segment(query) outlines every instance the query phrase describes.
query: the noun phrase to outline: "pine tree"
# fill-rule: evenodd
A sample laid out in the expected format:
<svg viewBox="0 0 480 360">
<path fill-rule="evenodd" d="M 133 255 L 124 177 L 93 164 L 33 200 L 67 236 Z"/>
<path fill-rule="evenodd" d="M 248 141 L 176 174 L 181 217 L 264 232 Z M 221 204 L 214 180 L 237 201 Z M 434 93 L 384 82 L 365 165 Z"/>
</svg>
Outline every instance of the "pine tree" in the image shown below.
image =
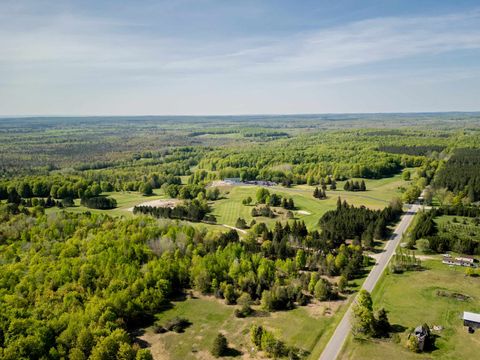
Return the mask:
<svg viewBox="0 0 480 360">
<path fill-rule="evenodd" d="M 353 184 L 353 191 L 358 191 L 360 188 L 359 182 L 357 181 L 356 180 Z"/>
<path fill-rule="evenodd" d="M 377 313 L 377 318 L 375 328 L 375 335 L 379 337 L 386 337 L 390 331 L 391 330 L 391 326 L 388 319 L 387 312 L 384 308 L 381 308 Z"/>
<path fill-rule="evenodd" d="M 366 185 L 363 179 L 360 184 L 360 191 L 366 191 Z"/>
<path fill-rule="evenodd" d="M 226 338 L 223 334 L 219 333 L 215 339 L 212 346 L 211 351 L 212 355 L 215 357 L 220 357 L 224 355 L 228 347 L 227 339 Z"/>
<path fill-rule="evenodd" d="M 336 181 L 334 180 L 333 179 L 330 186 L 330 190 L 336 190 Z"/>
</svg>

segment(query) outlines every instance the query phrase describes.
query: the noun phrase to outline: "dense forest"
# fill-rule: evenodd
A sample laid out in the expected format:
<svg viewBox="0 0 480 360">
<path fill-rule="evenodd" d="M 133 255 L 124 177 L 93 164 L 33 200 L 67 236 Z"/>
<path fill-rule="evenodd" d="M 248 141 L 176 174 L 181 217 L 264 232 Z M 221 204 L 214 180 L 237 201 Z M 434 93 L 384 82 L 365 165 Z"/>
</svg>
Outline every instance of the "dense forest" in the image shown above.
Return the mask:
<svg viewBox="0 0 480 360">
<path fill-rule="evenodd" d="M 434 183 L 436 187 L 444 187 L 455 193 L 459 193 L 462 192 L 472 202 L 480 200 L 480 149 L 475 149 L 462 148 L 458 149 L 455 149 L 452 156 L 446 162 L 441 164 L 436 175 Z"/>
<path fill-rule="evenodd" d="M 2 261 L 0 265 L 0 353 L 4 359 L 32 358 L 46 357 L 57 360 L 63 357 L 101 359 L 123 356 L 128 353 L 140 359 L 143 353 L 128 334 L 133 327 L 149 322 L 154 313 L 160 311 L 175 294 L 192 287 L 203 293 L 211 293 L 233 304 L 242 292 L 246 292 L 254 299 L 260 299 L 268 310 L 290 309 L 296 304 L 307 304 L 309 297 L 315 296 L 315 286 L 322 274 L 334 275 L 341 274 L 347 279 L 354 277 L 364 265 L 362 250 L 359 245 L 328 244 L 317 231 L 309 232 L 301 222 L 283 225 L 279 223 L 270 231 L 263 223 L 257 224 L 242 242 L 235 230 L 217 235 L 199 231 L 190 226 L 166 222 L 157 222 L 153 218 L 139 217 L 130 220 L 112 218 L 106 215 L 59 213 L 46 216 L 40 206 L 32 210 L 11 204 L 1 206 L 0 244 L 2 251 Z M 335 290 L 329 283 L 328 290 L 321 298 L 335 298 Z"/>
<path fill-rule="evenodd" d="M 402 211 L 402 201 L 390 195 L 395 192 L 406 203 L 414 203 L 423 192 L 426 203 L 443 205 L 438 209 L 422 214 L 413 231 L 413 239 L 427 239 L 433 252 L 451 250 L 477 255 L 480 251 L 473 223 L 480 216 L 474 202 L 479 200 L 478 149 L 480 138 L 477 115 L 439 116 L 398 114 L 385 117 L 374 115 L 319 115 L 264 117 L 230 117 L 1 119 L 0 129 L 0 359 L 150 359 L 150 353 L 132 334 L 135 329 L 153 324 L 155 315 L 170 307 L 172 300 L 191 291 L 217 297 L 230 306 L 252 301 L 266 311 L 288 310 L 316 301 L 331 301 L 345 297 L 345 285 L 362 274 L 369 261 L 363 252 L 375 247 L 375 240 L 385 239 Z M 228 178 L 271 182 L 252 185 L 253 194 L 245 191 L 237 204 L 229 203 L 233 185 L 226 184 Z M 214 224 L 222 212 L 212 210 L 222 202 L 224 211 L 242 211 L 242 217 L 235 216 L 238 231 Z M 434 218 L 443 214 L 469 217 L 472 223 L 436 226 Z M 370 196 L 375 183 L 395 179 L 395 185 L 380 199 Z M 321 209 L 310 223 L 301 219 L 310 200 Z M 150 206 L 143 203 L 153 196 L 174 206 Z M 335 201 L 337 190 L 359 202 Z M 375 209 L 360 205 L 366 198 L 381 203 Z M 239 317 L 251 316 L 247 308 L 234 312 Z M 212 183 L 223 183 L 222 191 Z M 466 120 L 472 123 L 468 128 L 462 125 Z M 117 211 L 123 200 L 124 212 Z M 426 129 L 434 122 L 436 130 Z"/>
</svg>

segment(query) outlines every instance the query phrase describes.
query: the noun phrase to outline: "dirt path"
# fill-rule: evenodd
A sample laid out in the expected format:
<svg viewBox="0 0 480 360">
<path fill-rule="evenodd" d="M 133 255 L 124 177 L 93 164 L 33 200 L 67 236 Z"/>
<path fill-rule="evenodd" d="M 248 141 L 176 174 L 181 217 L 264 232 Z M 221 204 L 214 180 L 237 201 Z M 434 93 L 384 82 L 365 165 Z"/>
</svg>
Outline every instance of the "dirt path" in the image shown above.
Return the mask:
<svg viewBox="0 0 480 360">
<path fill-rule="evenodd" d="M 246 230 L 234 227 L 226 224 L 222 224 L 222 226 L 235 230 L 236 230 L 244 234 L 248 233 L 247 232 Z"/>
</svg>

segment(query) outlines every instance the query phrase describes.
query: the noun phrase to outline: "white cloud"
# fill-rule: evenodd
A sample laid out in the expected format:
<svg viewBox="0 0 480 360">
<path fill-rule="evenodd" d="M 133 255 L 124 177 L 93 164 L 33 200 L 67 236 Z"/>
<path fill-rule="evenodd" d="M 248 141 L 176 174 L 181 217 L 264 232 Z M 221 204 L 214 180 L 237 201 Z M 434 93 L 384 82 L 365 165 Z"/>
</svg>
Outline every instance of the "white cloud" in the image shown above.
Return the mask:
<svg viewBox="0 0 480 360">
<path fill-rule="evenodd" d="M 376 69 L 375 65 L 427 56 L 442 56 L 447 53 L 480 49 L 480 14 L 479 10 L 442 16 L 373 18 L 328 28 L 285 35 L 267 36 L 254 34 L 248 37 L 217 36 L 200 40 L 196 36 L 164 34 L 144 24 L 111 18 L 93 17 L 64 11 L 54 12 L 45 11 L 37 13 L 26 8 L 10 4 L 0 8 L 0 107 L 8 105 L 9 97 L 15 98 L 17 105 L 26 100 L 18 98 L 26 94 L 34 94 L 40 97 L 66 90 L 81 95 L 85 102 L 99 103 L 101 90 L 113 100 L 121 85 L 143 92 L 168 87 L 180 94 L 193 92 L 209 81 L 220 94 L 226 88 L 228 93 L 220 95 L 226 99 L 230 93 L 233 100 L 240 93 L 257 84 L 257 103 L 261 103 L 261 91 L 277 90 L 280 86 L 290 86 L 295 89 L 333 86 L 396 78 L 406 82 L 453 81 L 478 77 L 480 65 L 463 68 L 459 65 L 452 66 L 447 74 L 442 67 L 427 69 L 411 65 L 404 69 Z M 84 87 L 90 84 L 96 88 L 95 99 L 89 100 Z M 127 90 L 122 89 L 122 96 L 128 100 Z M 286 90 L 280 96 L 287 96 Z"/>
<path fill-rule="evenodd" d="M 449 16 L 427 17 L 397 17 L 372 19 L 355 22 L 338 27 L 274 38 L 257 37 L 198 42 L 187 38 L 164 37 L 160 34 L 136 33 L 135 28 L 139 24 L 131 24 L 108 19 L 88 18 L 66 14 L 59 14 L 37 19 L 31 14 L 20 16 L 21 26 L 15 26 L 15 20 L 7 20 L 0 28 L 0 61 L 11 65 L 27 63 L 33 65 L 49 62 L 62 67 L 74 66 L 109 67 L 127 70 L 157 71 L 163 74 L 170 72 L 207 73 L 221 71 L 229 72 L 244 71 L 258 73 L 318 72 L 394 59 L 398 59 L 425 54 L 439 54 L 450 51 L 480 48 L 480 12 L 474 11 Z M 24 23 L 35 24 L 30 27 Z"/>
</svg>

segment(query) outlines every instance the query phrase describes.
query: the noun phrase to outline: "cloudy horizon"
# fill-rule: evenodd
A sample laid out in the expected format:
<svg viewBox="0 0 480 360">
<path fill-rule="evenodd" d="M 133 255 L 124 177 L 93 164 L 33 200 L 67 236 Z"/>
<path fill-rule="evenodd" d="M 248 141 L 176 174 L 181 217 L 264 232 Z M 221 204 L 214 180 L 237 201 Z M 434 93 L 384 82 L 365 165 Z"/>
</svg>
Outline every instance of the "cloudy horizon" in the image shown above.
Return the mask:
<svg viewBox="0 0 480 360">
<path fill-rule="evenodd" d="M 473 1 L 459 1 L 454 4 L 447 1 L 391 1 L 388 6 L 379 1 L 329 3 L 325 1 L 307 1 L 297 4 L 293 1 L 253 1 L 231 2 L 199 0 L 117 2 L 113 1 L 6 1 L 0 5 L 0 115 L 133 115 L 152 114 L 165 115 L 337 113 L 480 111 L 480 61 L 480 7 Z"/>
</svg>

